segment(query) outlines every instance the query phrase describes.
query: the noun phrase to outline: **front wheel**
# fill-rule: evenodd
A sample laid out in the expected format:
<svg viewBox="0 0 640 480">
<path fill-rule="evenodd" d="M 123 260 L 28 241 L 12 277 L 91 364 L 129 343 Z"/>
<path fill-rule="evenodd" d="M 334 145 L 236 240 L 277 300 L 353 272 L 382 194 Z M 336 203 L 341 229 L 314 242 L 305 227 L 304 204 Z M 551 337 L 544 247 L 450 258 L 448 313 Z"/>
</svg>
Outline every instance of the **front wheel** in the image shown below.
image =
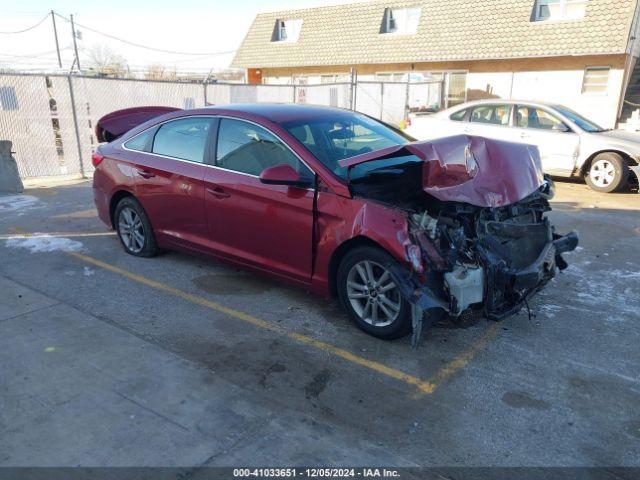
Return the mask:
<svg viewBox="0 0 640 480">
<path fill-rule="evenodd" d="M 597 155 L 592 161 L 590 167 L 585 179 L 590 188 L 596 191 L 607 193 L 615 192 L 621 189 L 626 185 L 629 175 L 629 168 L 626 161 L 621 155 L 611 152 L 607 152 Z"/>
<path fill-rule="evenodd" d="M 117 204 L 114 216 L 117 233 L 122 244 L 126 252 L 135 256 L 146 257 L 150 257 L 154 256 L 158 253 L 158 249 L 149 219 L 141 204 L 134 197 L 125 197 Z"/>
<path fill-rule="evenodd" d="M 345 309 L 354 322 L 364 331 L 376 337 L 389 340 L 403 337 L 411 331 L 411 306 L 401 295 L 386 266 L 395 261 L 390 255 L 380 249 L 372 247 L 358 247 L 346 254 L 339 267 L 337 277 L 337 288 L 340 299 Z"/>
</svg>

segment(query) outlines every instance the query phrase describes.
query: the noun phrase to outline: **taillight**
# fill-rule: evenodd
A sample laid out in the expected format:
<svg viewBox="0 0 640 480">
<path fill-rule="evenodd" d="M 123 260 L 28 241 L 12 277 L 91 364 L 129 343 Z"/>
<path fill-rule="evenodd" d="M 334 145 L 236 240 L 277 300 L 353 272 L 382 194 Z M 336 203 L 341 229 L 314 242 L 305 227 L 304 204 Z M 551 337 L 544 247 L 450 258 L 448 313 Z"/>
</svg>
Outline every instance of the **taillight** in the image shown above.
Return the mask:
<svg viewBox="0 0 640 480">
<path fill-rule="evenodd" d="M 99 164 L 103 161 L 104 157 L 104 156 L 96 152 L 95 151 L 92 155 L 92 163 L 94 167 L 98 167 Z"/>
</svg>

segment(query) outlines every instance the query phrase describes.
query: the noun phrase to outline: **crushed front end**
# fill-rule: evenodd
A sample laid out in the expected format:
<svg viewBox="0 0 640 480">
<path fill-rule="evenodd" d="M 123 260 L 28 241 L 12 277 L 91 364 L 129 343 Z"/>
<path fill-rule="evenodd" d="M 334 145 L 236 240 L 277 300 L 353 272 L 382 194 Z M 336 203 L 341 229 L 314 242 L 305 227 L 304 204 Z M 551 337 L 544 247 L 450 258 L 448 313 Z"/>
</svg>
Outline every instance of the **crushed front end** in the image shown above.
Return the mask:
<svg viewBox="0 0 640 480">
<path fill-rule="evenodd" d="M 420 247 L 424 268 L 420 275 L 401 274 L 396 270 L 398 281 L 405 285 L 410 284 L 412 292 L 407 298 L 422 309 L 440 308 L 453 317 L 458 317 L 468 310 L 480 311 L 486 318 L 498 320 L 520 311 L 532 296 L 545 286 L 555 275 L 557 270 L 567 268 L 562 253 L 576 249 L 578 236 L 573 232 L 563 236 L 556 233 L 545 212 L 550 211 L 549 200 L 552 194 L 552 184 L 549 180 L 537 191 L 518 202 L 500 207 L 481 207 L 455 202 L 437 202 L 424 212 L 412 214 L 410 218 L 410 235 L 414 243 Z"/>
<path fill-rule="evenodd" d="M 578 236 L 574 231 L 564 236 L 556 233 L 546 214 L 551 210 L 549 202 L 553 195 L 553 182 L 543 174 L 538 149 L 532 146 L 468 136 L 455 136 L 428 142 L 417 142 L 366 154 L 343 161 L 341 165 L 351 168 L 350 189 L 354 196 L 377 201 L 406 212 L 408 228 L 405 243 L 407 268 L 398 264 L 388 266 L 402 294 L 412 304 L 414 325 L 414 343 L 419 339 L 423 322 L 439 317 L 442 312 L 456 319 L 469 311 L 475 311 L 490 319 L 499 320 L 528 307 L 528 300 L 539 291 L 561 270 L 568 267 L 561 254 L 577 248 Z"/>
</svg>

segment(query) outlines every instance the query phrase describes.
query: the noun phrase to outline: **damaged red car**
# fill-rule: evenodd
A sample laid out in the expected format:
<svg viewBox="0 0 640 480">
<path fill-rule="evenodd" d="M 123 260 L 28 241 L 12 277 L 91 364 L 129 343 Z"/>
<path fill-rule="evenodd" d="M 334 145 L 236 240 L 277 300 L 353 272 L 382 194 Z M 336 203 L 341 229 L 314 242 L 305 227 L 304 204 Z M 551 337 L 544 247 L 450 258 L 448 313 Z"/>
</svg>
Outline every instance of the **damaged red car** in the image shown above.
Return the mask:
<svg viewBox="0 0 640 480">
<path fill-rule="evenodd" d="M 103 118 L 96 127 L 98 138 L 104 142 L 93 155 L 95 201 L 101 220 L 116 230 L 126 253 L 149 258 L 165 248 L 205 254 L 307 288 L 321 295 L 338 297 L 350 317 L 366 332 L 387 340 L 420 331 L 435 319 L 447 315 L 455 319 L 470 310 L 496 320 L 517 312 L 566 265 L 560 254 L 575 249 L 579 240 L 574 232 L 562 236 L 555 232 L 546 215 L 554 184 L 543 176 L 537 148 L 468 136 L 451 137 L 431 142 L 415 142 L 394 128 L 357 112 L 316 106 L 252 104 L 186 110 L 146 107 L 115 112 Z"/>
</svg>

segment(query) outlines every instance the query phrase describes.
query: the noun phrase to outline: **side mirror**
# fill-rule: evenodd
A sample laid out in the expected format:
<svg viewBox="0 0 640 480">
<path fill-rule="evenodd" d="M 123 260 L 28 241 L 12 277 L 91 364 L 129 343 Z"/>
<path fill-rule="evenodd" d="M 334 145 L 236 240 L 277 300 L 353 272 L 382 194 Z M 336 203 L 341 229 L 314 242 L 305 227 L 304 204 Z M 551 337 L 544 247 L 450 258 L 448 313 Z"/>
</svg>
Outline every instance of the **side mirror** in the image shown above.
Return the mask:
<svg viewBox="0 0 640 480">
<path fill-rule="evenodd" d="M 312 184 L 307 180 L 301 179 L 299 174 L 290 164 L 281 164 L 279 165 L 272 166 L 263 170 L 259 177 L 261 182 L 265 184 L 278 185 L 284 185 L 307 188 Z"/>
</svg>

